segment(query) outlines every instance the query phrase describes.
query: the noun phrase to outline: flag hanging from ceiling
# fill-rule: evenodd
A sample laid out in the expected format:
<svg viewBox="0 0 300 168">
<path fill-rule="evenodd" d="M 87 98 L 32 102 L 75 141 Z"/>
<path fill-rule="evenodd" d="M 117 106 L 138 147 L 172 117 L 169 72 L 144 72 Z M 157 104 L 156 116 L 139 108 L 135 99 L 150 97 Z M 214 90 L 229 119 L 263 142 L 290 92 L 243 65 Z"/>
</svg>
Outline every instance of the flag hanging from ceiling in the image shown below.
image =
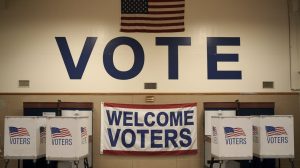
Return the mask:
<svg viewBox="0 0 300 168">
<path fill-rule="evenodd" d="M 121 32 L 141 32 L 152 33 L 175 32 L 182 32 L 185 30 L 184 25 L 184 14 L 185 0 L 121 0 Z"/>
</svg>

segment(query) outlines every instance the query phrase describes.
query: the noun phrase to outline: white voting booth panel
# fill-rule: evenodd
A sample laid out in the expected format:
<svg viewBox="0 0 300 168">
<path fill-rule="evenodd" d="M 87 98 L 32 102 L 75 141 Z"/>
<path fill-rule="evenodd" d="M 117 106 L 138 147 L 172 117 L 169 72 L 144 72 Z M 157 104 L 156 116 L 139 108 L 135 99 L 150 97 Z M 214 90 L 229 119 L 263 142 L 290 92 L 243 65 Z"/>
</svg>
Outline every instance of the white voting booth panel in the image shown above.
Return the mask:
<svg viewBox="0 0 300 168">
<path fill-rule="evenodd" d="M 47 117 L 47 124 L 46 129 L 47 133 L 46 135 L 47 139 L 46 144 L 46 160 L 73 160 L 75 161 L 85 157 L 88 155 L 88 117 Z"/>
<path fill-rule="evenodd" d="M 251 117 L 246 116 L 226 117 L 214 117 L 213 115 L 211 122 L 212 128 L 211 149 L 211 153 L 214 158 L 221 160 L 248 160 L 252 159 L 253 155 L 252 144 L 252 124 Z"/>
<path fill-rule="evenodd" d="M 236 111 L 234 110 L 206 110 L 204 111 L 205 119 L 205 135 L 207 139 L 211 139 L 211 119 L 212 116 L 234 116 L 236 115 Z M 210 166 L 209 163 L 209 162 L 211 158 L 211 145 L 210 141 L 206 141 L 205 144 L 205 164 L 208 168 Z M 230 163 L 229 162 L 225 162 L 222 164 L 222 168 L 230 167 L 231 168 L 235 168 L 240 166 L 234 166 Z M 219 168 L 219 166 L 218 164 L 214 164 L 213 168 Z"/>
<path fill-rule="evenodd" d="M 85 116 L 88 117 L 89 122 L 88 125 L 88 135 L 91 136 L 92 136 L 92 114 L 93 114 L 92 110 L 61 110 L 62 116 L 71 117 Z M 58 168 L 64 168 L 66 167 L 75 168 L 75 166 L 73 162 L 65 161 L 63 161 L 58 163 Z M 91 163 L 92 163 L 92 142 L 89 142 L 89 147 L 88 162 Z M 78 166 L 79 168 L 83 168 L 84 167 L 83 162 L 84 161 L 80 161 Z"/>
<path fill-rule="evenodd" d="M 205 110 L 205 135 L 209 135 L 210 137 L 211 133 L 211 117 L 214 116 L 234 116 L 236 115 L 236 111 L 234 110 Z"/>
<path fill-rule="evenodd" d="M 28 116 L 5 116 L 4 137 L 4 159 L 37 159 L 41 157 L 45 156 L 46 149 L 46 131 L 46 117 Z"/>
<path fill-rule="evenodd" d="M 252 118 L 253 122 L 253 151 L 255 156 L 262 158 L 294 158 L 294 129 L 293 116 L 289 115 L 273 115 L 275 116 L 268 115 L 263 116 L 255 116 Z"/>
<path fill-rule="evenodd" d="M 240 163 L 238 161 L 230 160 L 224 160 L 221 166 L 221 167 L 220 166 L 219 164 L 215 164 L 214 163 L 213 168 L 235 168 L 240 168 Z M 207 161 L 211 161 L 211 143 L 207 142 L 205 142 L 205 168 L 206 168 L 210 167 L 210 163 Z"/>
<path fill-rule="evenodd" d="M 92 114 L 93 114 L 91 110 L 63 110 L 61 111 L 62 115 L 62 116 L 71 117 L 88 117 L 88 135 L 92 135 Z"/>
</svg>

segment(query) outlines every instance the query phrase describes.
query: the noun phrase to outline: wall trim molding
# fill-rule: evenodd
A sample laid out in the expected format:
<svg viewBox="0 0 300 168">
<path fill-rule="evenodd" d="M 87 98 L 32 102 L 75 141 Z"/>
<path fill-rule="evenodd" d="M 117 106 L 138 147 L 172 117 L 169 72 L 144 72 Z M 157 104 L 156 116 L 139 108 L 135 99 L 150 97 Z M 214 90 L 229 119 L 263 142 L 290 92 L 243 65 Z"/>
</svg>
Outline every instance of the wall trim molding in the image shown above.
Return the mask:
<svg viewBox="0 0 300 168">
<path fill-rule="evenodd" d="M 91 102 L 23 102 L 23 108 L 46 108 L 63 109 L 88 109 L 92 110 L 93 108 L 93 103 Z"/>
<path fill-rule="evenodd" d="M 2 92 L 4 93 L 0 93 L 0 97 L 2 95 L 300 95 L 300 93 L 298 92 L 250 92 L 252 93 L 248 92 L 194 92 L 189 93 L 175 92 L 170 93 L 166 92 L 149 93 L 145 92 L 128 92 L 120 93 L 114 92 L 110 93 L 106 92 L 96 92 L 92 93 L 86 92 L 30 92 L 26 93 L 20 92 Z"/>
</svg>

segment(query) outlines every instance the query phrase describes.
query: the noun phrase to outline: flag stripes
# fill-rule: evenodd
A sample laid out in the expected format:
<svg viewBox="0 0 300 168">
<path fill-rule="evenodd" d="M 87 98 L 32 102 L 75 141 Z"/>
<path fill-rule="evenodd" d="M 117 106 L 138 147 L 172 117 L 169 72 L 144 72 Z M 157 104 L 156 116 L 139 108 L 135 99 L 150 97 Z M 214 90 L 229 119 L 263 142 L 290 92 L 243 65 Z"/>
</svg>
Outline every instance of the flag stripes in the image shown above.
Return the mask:
<svg viewBox="0 0 300 168">
<path fill-rule="evenodd" d="M 183 11 L 185 6 L 184 4 L 179 4 L 177 5 L 149 5 L 147 6 L 153 10 L 155 10 L 155 8 L 178 8 L 182 8 Z M 172 9 L 168 9 L 170 10 Z"/>
<path fill-rule="evenodd" d="M 145 23 L 137 23 L 139 24 L 133 23 L 123 23 L 120 25 L 125 26 L 135 26 L 133 27 L 138 26 L 146 26 L 144 27 L 149 26 L 153 27 L 168 26 L 177 26 L 184 25 L 184 23 L 170 23 L 166 24 L 168 23 L 163 24 L 155 23 L 157 24 Z"/>
<path fill-rule="evenodd" d="M 184 28 L 182 28 L 174 29 L 176 28 L 170 29 L 171 28 L 167 29 L 162 29 L 158 30 L 154 29 L 153 30 L 146 28 L 142 28 L 138 27 L 140 28 L 125 29 L 127 30 L 123 29 L 121 30 L 124 32 L 138 32 L 153 33 L 161 33 L 166 32 L 164 33 L 175 32 L 183 32 L 184 30 Z"/>
<path fill-rule="evenodd" d="M 213 126 L 212 129 L 213 127 L 213 136 L 217 136 L 217 131 L 216 127 Z"/>
<path fill-rule="evenodd" d="M 252 127 L 253 135 L 258 135 L 258 127 L 257 126 L 254 126 Z"/>
<path fill-rule="evenodd" d="M 87 128 L 85 127 L 81 127 L 81 137 L 83 137 L 87 136 Z"/>
<path fill-rule="evenodd" d="M 155 21 L 167 21 L 178 20 L 182 20 L 182 22 L 184 18 L 183 16 L 180 16 L 176 17 L 166 17 L 162 18 L 158 17 L 149 18 L 145 17 L 122 17 L 123 21 L 124 22 L 122 23 L 127 22 L 131 20 L 140 20 L 140 22 L 143 21 L 148 21 L 146 20 Z M 124 16 L 126 16 L 125 14 Z"/>
<path fill-rule="evenodd" d="M 46 128 L 44 127 L 40 127 L 40 135 L 41 139 L 42 137 L 46 137 Z"/>
</svg>

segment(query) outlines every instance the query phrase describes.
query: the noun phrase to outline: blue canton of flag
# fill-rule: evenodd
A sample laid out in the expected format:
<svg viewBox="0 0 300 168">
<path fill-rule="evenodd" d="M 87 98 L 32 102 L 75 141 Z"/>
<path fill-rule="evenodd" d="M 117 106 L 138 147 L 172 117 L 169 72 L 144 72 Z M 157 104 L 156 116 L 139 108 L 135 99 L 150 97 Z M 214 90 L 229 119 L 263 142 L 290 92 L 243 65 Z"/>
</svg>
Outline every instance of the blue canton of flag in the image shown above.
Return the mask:
<svg viewBox="0 0 300 168">
<path fill-rule="evenodd" d="M 122 13 L 133 14 L 144 14 L 148 13 L 148 0 L 122 0 L 122 4 L 121 7 L 122 5 L 121 11 L 122 9 Z"/>
<path fill-rule="evenodd" d="M 30 136 L 29 133 L 26 128 L 20 127 L 21 128 L 13 127 L 9 127 L 9 133 L 10 137 L 25 136 Z"/>
<path fill-rule="evenodd" d="M 224 127 L 225 137 L 225 138 L 236 137 L 242 136 L 246 136 L 246 135 L 243 130 L 242 128 L 236 128 L 228 127 Z"/>
<path fill-rule="evenodd" d="M 270 126 L 266 126 L 266 132 L 267 136 L 272 136 L 283 135 L 287 135 L 287 133 L 285 129 L 283 128 L 285 127 L 278 127 Z"/>
<path fill-rule="evenodd" d="M 65 128 L 63 128 L 51 127 L 51 136 L 52 138 L 65 137 L 72 137 L 70 132 L 69 129 Z"/>
<path fill-rule="evenodd" d="M 153 33 L 174 32 L 184 32 L 184 14 L 185 0 L 121 0 L 121 32 L 140 32 Z"/>
</svg>

